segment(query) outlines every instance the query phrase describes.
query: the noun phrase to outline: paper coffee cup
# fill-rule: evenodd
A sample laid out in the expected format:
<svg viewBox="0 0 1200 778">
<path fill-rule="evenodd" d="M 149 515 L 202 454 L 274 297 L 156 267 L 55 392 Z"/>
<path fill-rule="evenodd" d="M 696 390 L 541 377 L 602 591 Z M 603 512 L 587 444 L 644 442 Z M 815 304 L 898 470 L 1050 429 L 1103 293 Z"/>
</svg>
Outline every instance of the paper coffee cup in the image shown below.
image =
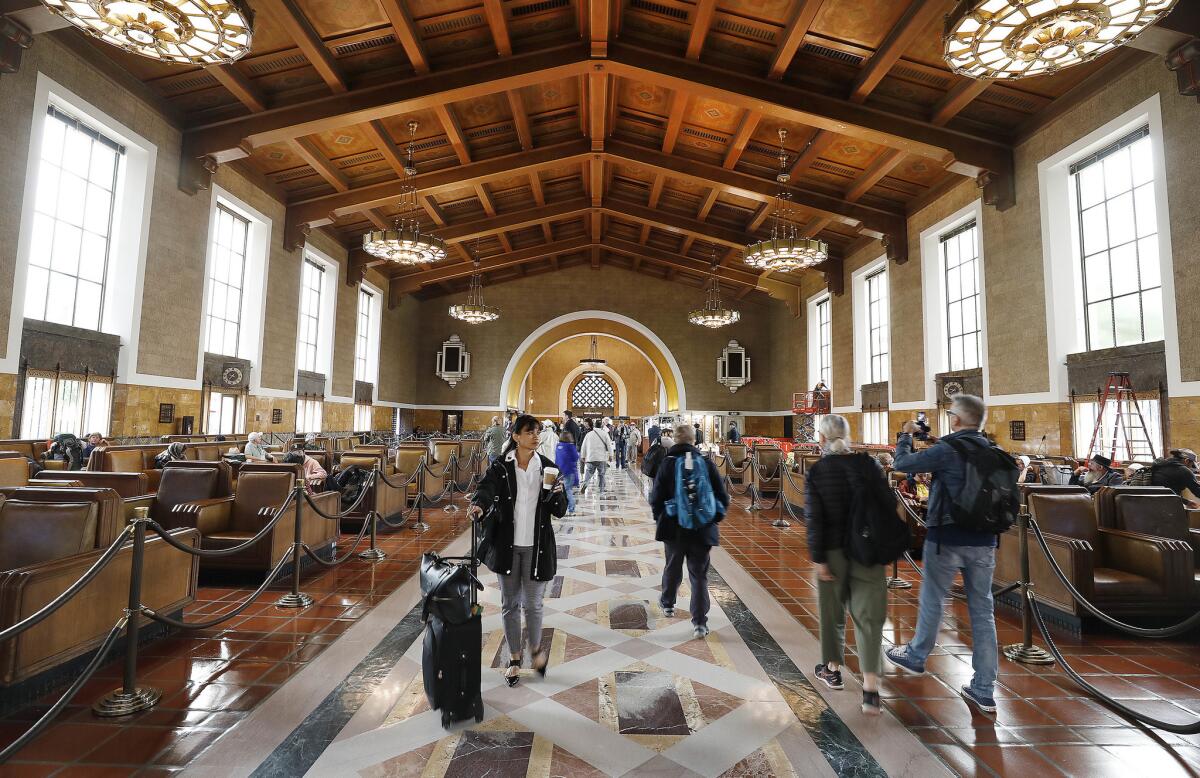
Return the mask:
<svg viewBox="0 0 1200 778">
<path fill-rule="evenodd" d="M 559 475 L 559 470 L 554 467 L 546 467 L 543 471 L 543 489 L 548 490 L 552 488 Z"/>
</svg>

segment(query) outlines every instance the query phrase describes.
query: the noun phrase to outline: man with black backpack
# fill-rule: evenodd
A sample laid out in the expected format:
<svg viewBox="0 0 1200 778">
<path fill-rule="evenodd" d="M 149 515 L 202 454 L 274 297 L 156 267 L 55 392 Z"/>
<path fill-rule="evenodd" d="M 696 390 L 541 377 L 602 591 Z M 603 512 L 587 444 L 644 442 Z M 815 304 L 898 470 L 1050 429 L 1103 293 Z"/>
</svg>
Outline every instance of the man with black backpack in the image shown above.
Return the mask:
<svg viewBox="0 0 1200 778">
<path fill-rule="evenodd" d="M 1019 467 L 1009 455 L 991 444 L 980 430 L 987 410 L 982 399 L 974 395 L 955 395 L 948 413 L 952 432 L 924 451 L 913 452 L 913 433 L 918 429 L 914 421 L 906 421 L 897 439 L 894 469 L 907 473 L 931 473 L 934 477 L 927 514 L 927 532 L 923 554 L 924 574 L 920 595 L 917 628 L 908 646 L 895 646 L 884 653 L 890 662 L 911 674 L 922 674 L 939 631 L 945 599 L 957 571 L 962 572 L 971 624 L 974 678 L 960 689 L 962 697 L 988 714 L 997 710 L 993 695 L 998 668 L 998 650 L 992 589 L 998 535 L 1013 525 L 1019 505 L 1016 482 Z"/>
<path fill-rule="evenodd" d="M 668 450 L 657 471 L 649 498 L 653 516 L 657 526 L 655 539 L 664 543 L 666 559 L 662 579 L 660 603 L 666 617 L 672 618 L 685 560 L 687 565 L 691 592 L 689 608 L 695 638 L 700 639 L 708 635 L 707 616 L 710 606 L 707 581 L 710 548 L 719 544 L 718 524 L 724 517 L 730 500 L 716 466 L 694 446 L 694 427 L 683 422 L 675 428 L 675 444 Z"/>
</svg>

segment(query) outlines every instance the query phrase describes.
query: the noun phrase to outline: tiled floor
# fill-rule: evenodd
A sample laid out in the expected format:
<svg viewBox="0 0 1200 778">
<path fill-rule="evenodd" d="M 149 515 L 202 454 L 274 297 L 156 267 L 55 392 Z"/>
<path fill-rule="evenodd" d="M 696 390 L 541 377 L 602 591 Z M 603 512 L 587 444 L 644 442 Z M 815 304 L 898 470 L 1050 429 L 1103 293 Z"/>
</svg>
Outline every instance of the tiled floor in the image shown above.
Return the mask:
<svg viewBox="0 0 1200 778">
<path fill-rule="evenodd" d="M 969 709 L 958 696 L 958 688 L 971 678 L 969 621 L 964 603 L 956 601 L 947 609 L 935 651 L 923 677 L 904 676 L 889 667 L 883 691 L 887 706 L 949 766 L 962 775 L 1066 775 L 1094 777 L 1113 775 L 1200 776 L 1200 736 L 1183 736 L 1135 727 L 1086 695 L 1057 667 L 1026 666 L 1001 658 L 997 715 L 989 718 Z M 1171 722 L 1195 722 L 1200 715 L 1200 649 L 1195 634 L 1174 640 L 1138 640 L 1090 626 L 1084 638 L 1057 631 L 1054 639 L 1076 670 L 1118 700 Z M 722 546 L 815 635 L 818 629 L 817 605 L 802 523 L 783 530 L 771 526 L 780 508 L 755 514 L 737 510 L 722 525 Z M 889 620 L 884 641 L 906 643 L 915 629 L 920 577 L 911 568 L 901 564 L 901 576 L 915 583 L 912 589 L 890 591 Z M 996 610 L 1000 645 L 1021 641 L 1018 612 L 1002 606 Z M 846 662 L 856 670 L 852 655 Z"/>
<path fill-rule="evenodd" d="M 405 532 L 380 538 L 390 558 L 374 565 L 356 560 L 332 572 L 308 572 L 303 587 L 318 603 L 300 613 L 274 609 L 274 593 L 218 629 L 158 641 L 143 650 L 138 676 L 164 690 L 163 702 L 155 709 L 121 721 L 93 718 L 89 704 L 119 682 L 120 664 L 112 661 L 44 735 L 0 769 L 0 775 L 168 775 L 193 762 L 221 736 L 282 695 L 270 696 L 413 576 L 422 550 L 442 547 L 465 528 L 462 514 L 434 510 L 425 536 Z M 937 651 L 924 678 L 888 675 L 884 689 L 888 709 L 947 766 L 962 775 L 1200 776 L 1200 736 L 1177 736 L 1132 726 L 1079 691 L 1058 667 L 1028 667 L 1001 660 L 998 715 L 991 719 L 971 712 L 957 696 L 956 688 L 970 676 L 970 630 L 962 604 L 948 608 Z M 1143 641 L 1092 629 L 1084 640 L 1061 633 L 1056 639 L 1075 667 L 1114 696 L 1159 716 L 1191 721 L 1200 710 L 1200 647 L 1194 637 L 1167 641 Z M 722 526 L 723 548 L 809 631 L 816 634 L 816 604 L 801 524 L 781 531 L 769 524 L 778 511 L 751 514 L 743 497 Z M 915 588 L 892 592 L 887 640 L 903 642 L 912 634 L 920 578 L 902 567 Z M 188 618 L 210 617 L 230 609 L 252 590 L 252 579 L 225 586 L 203 586 Z M 647 667 L 613 667 L 607 680 L 631 699 L 640 694 Z M 470 748 L 490 749 L 498 736 L 520 751 L 522 729 L 511 725 L 471 735 Z M 726 699 L 695 688 L 691 696 L 676 694 L 683 711 L 719 713 Z M 0 743 L 14 739 L 45 708 L 33 706 L 0 722 Z M 548 763 L 561 775 L 590 775 L 567 751 L 552 749 Z M 465 762 L 450 770 L 465 734 L 452 749 L 440 738 L 422 747 L 441 748 L 448 774 L 478 774 Z M 1020 639 L 1016 613 L 1001 607 L 998 617 L 1001 644 Z M 577 684 L 562 689 L 554 703 L 569 708 L 592 695 Z M 346 727 L 342 738 L 364 735 L 398 711 L 393 704 L 370 727 Z M 609 571 L 608 562 L 630 561 L 622 552 L 591 574 L 620 581 L 621 564 Z M 587 649 L 566 633 L 557 639 L 564 658 Z M 527 761 L 546 758 L 545 745 L 530 738 Z M 620 738 L 684 737 L 676 734 L 643 735 L 630 731 Z M 641 574 L 656 563 L 637 556 Z M 738 775 L 775 774 L 745 767 Z M 734 646 L 747 641 L 722 630 Z M 637 519 L 633 507 L 622 505 L 622 514 Z M 582 616 L 573 616 L 597 629 L 599 625 Z M 684 674 L 672 672 L 675 689 Z M 568 597 L 579 593 L 564 581 Z"/>
</svg>

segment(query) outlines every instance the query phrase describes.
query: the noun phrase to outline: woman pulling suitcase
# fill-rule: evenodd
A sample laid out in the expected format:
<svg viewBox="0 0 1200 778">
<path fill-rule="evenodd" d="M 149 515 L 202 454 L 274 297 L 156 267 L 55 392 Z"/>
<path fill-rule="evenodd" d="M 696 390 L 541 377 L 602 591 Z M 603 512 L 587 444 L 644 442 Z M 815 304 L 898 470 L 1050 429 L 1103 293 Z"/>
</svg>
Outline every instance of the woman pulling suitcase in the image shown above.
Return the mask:
<svg viewBox="0 0 1200 778">
<path fill-rule="evenodd" d="M 475 493 L 470 511 L 471 519 L 484 521 L 477 556 L 499 578 L 502 617 L 511 659 L 504 675 L 510 687 L 518 685 L 522 660 L 522 610 L 529 641 L 533 669 L 544 677 L 548 660 L 548 647 L 542 645 L 542 604 L 545 587 L 556 576 L 557 562 L 552 517 L 563 517 L 567 508 L 567 501 L 555 462 L 537 453 L 541 425 L 535 417 L 525 414 L 517 417 L 511 428 L 511 436 L 500 456 L 492 462 Z"/>
</svg>

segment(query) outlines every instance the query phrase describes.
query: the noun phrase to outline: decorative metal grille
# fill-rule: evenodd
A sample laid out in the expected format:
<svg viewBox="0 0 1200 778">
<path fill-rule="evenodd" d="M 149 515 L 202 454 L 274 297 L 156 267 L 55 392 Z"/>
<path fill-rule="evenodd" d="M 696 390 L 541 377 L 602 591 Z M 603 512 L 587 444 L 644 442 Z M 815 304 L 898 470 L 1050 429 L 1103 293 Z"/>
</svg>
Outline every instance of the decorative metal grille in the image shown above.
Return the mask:
<svg viewBox="0 0 1200 778">
<path fill-rule="evenodd" d="M 610 409 L 615 407 L 615 391 L 613 386 L 606 378 L 599 376 L 584 376 L 574 387 L 572 391 L 571 403 L 574 408 L 599 408 Z"/>
</svg>

